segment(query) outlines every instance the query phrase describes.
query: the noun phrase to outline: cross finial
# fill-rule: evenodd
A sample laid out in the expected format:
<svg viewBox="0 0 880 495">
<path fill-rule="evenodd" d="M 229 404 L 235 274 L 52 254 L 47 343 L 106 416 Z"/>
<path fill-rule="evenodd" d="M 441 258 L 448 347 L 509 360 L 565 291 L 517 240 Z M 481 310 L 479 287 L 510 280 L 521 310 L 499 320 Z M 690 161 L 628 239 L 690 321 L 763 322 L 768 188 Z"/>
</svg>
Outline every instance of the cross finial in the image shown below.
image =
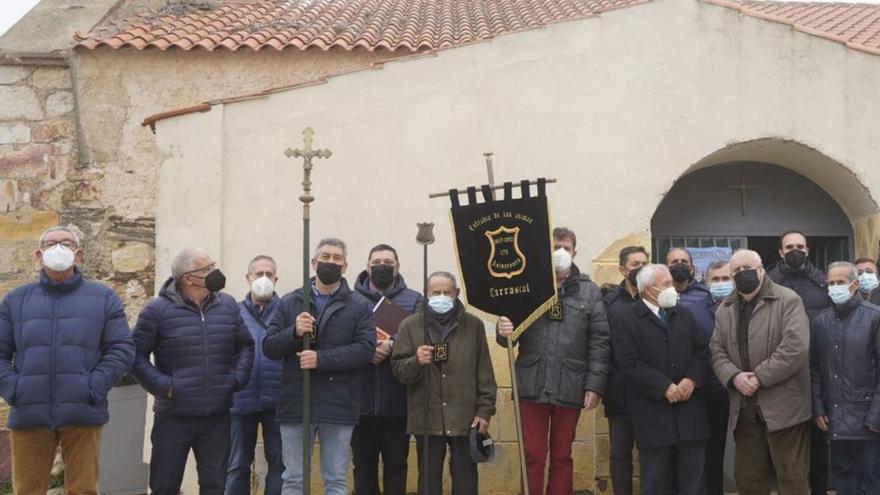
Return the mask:
<svg viewBox="0 0 880 495">
<path fill-rule="evenodd" d="M 312 150 L 314 131 L 308 126 L 303 132 L 303 139 L 304 145 L 303 149 L 296 149 L 288 148 L 284 153 L 286 157 L 303 158 L 304 178 L 302 183 L 303 189 L 303 194 L 299 198 L 304 205 L 307 215 L 309 204 L 315 199 L 310 193 L 311 184 L 310 175 L 313 167 L 312 162 L 312 158 L 329 158 L 332 154 L 331 150 L 325 149 Z"/>
</svg>

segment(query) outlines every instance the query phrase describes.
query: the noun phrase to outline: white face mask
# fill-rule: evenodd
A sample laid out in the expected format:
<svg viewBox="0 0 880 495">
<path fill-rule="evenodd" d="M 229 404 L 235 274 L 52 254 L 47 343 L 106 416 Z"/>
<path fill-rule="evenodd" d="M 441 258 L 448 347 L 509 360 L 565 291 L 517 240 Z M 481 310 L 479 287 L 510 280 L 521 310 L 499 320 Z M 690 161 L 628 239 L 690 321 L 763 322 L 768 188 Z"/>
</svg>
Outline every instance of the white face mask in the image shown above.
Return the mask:
<svg viewBox="0 0 880 495">
<path fill-rule="evenodd" d="M 266 276 L 262 276 L 251 283 L 251 290 L 252 296 L 260 300 L 264 300 L 268 299 L 273 295 L 275 290 L 273 281 Z"/>
<path fill-rule="evenodd" d="M 66 247 L 60 244 L 57 244 L 49 249 L 42 251 L 42 264 L 47 268 L 53 271 L 60 272 L 64 272 L 73 266 L 75 262 L 75 253 Z"/>
<path fill-rule="evenodd" d="M 570 254 L 564 248 L 558 248 L 553 254 L 554 267 L 556 272 L 564 273 L 571 267 L 572 263 L 572 258 Z"/>
<path fill-rule="evenodd" d="M 677 303 L 679 298 L 679 294 L 674 287 L 668 287 L 660 291 L 657 297 L 657 303 L 659 307 L 666 309 L 674 307 Z"/>
</svg>

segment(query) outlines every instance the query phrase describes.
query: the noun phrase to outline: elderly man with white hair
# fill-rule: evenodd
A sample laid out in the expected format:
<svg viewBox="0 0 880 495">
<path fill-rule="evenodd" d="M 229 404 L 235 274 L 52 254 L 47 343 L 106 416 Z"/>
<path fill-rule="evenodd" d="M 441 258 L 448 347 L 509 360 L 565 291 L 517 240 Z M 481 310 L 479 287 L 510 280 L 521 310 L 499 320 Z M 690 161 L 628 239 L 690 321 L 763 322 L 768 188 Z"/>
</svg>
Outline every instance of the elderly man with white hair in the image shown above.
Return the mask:
<svg viewBox="0 0 880 495">
<path fill-rule="evenodd" d="M 811 322 L 811 365 L 813 412 L 818 428 L 828 434 L 830 440 L 831 466 L 836 492 L 841 495 L 860 494 L 864 485 L 864 493 L 880 493 L 880 393 L 878 393 L 880 372 L 880 308 L 865 301 L 858 295 L 859 281 L 857 266 L 847 262 L 830 263 L 827 272 L 828 292 L 833 306 L 818 314 Z"/>
<path fill-rule="evenodd" d="M 187 248 L 177 254 L 172 263 L 172 276 L 163 285 L 158 295 L 140 313 L 134 332 L 136 354 L 133 374 L 140 384 L 155 397 L 149 484 L 153 495 L 179 495 L 188 454 L 192 449 L 196 460 L 201 495 L 219 495 L 224 493 L 230 443 L 231 422 L 230 411 L 234 392 L 243 388 L 248 382 L 254 357 L 254 342 L 234 298 L 221 292 L 225 285 L 225 277 L 205 249 Z"/>
<path fill-rule="evenodd" d="M 75 495 L 98 494 L 99 450 L 102 429 L 109 419 L 107 396 L 111 389 L 130 367 L 134 358 L 134 348 L 122 303 L 111 288 L 85 278 L 78 267 L 83 259 L 83 248 L 76 230 L 71 227 L 52 227 L 42 234 L 35 255 L 42 266 L 37 280 L 13 289 L 0 301 L 0 395 L 11 407 L 8 419 L 11 441 L 13 492 L 19 494 L 46 493 L 56 450 L 60 446 L 65 468 L 65 492 Z"/>
<path fill-rule="evenodd" d="M 626 402 L 640 456 L 641 492 L 646 495 L 666 494 L 671 470 L 675 467 L 679 492 L 684 495 L 703 495 L 707 492 L 704 479 L 705 445 L 710 435 L 704 395 L 704 387 L 709 374 L 706 336 L 697 329 L 692 313 L 678 305 L 678 295 L 668 268 L 662 265 L 649 264 L 642 267 L 636 278 L 640 299 L 618 317 L 612 338 L 614 355 L 625 380 Z"/>
<path fill-rule="evenodd" d="M 808 480 L 810 451 L 811 388 L 809 362 L 810 328 L 802 300 L 795 292 L 773 282 L 765 273 L 760 256 L 755 251 L 739 250 L 731 257 L 730 270 L 733 275 L 737 294 L 724 300 L 716 311 L 716 326 L 710 345 L 714 370 L 722 384 L 727 385 L 730 402 L 729 427 L 733 429 L 736 446 L 735 473 L 737 487 L 740 494 L 767 494 L 771 463 L 775 467 L 779 495 L 809 494 Z"/>
</svg>

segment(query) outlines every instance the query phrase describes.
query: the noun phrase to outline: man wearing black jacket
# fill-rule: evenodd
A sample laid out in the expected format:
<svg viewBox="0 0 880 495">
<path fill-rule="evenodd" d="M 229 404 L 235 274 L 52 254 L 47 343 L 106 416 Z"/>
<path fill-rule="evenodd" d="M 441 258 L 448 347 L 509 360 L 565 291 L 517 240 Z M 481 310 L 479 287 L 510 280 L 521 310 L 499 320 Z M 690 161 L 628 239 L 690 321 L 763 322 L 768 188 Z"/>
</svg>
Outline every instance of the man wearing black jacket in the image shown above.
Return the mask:
<svg viewBox="0 0 880 495">
<path fill-rule="evenodd" d="M 671 467 L 675 465 L 679 492 L 684 495 L 703 495 L 707 492 L 704 480 L 705 445 L 709 432 L 703 388 L 708 374 L 707 341 L 697 330 L 691 313 L 677 305 L 678 295 L 672 284 L 672 277 L 665 266 L 649 264 L 641 268 L 636 279 L 641 300 L 633 304 L 630 311 L 622 315 L 612 336 L 614 354 L 625 381 L 627 404 L 640 457 L 641 492 L 646 495 L 659 495 L 667 492 Z"/>
<path fill-rule="evenodd" d="M 810 321 L 821 312 L 832 305 L 828 295 L 826 276 L 808 260 L 809 250 L 805 234 L 799 231 L 793 230 L 784 233 L 780 238 L 780 246 L 779 253 L 782 259 L 766 272 L 772 281 L 797 293 L 803 302 L 808 317 Z M 812 495 L 826 495 L 828 486 L 829 454 L 827 443 L 827 435 L 814 424 L 811 431 L 810 476 L 810 487 Z"/>
<path fill-rule="evenodd" d="M 633 456 L 634 440 L 631 423 L 626 408 L 625 389 L 623 375 L 619 370 L 612 351 L 609 367 L 604 406 L 607 418 L 610 438 L 610 471 L 614 495 L 633 495 Z M 648 263 L 650 257 L 643 246 L 626 246 L 619 252 L 619 271 L 623 278 L 618 288 L 608 293 L 604 299 L 610 329 L 612 336 L 617 329 L 617 322 L 622 314 L 629 312 L 631 307 L 638 299 L 636 276 L 640 268 Z"/>
<path fill-rule="evenodd" d="M 396 335 L 391 335 L 387 340 L 377 341 L 374 355 L 370 363 L 361 370 L 361 408 L 359 421 L 353 432 L 352 443 L 355 495 L 402 495 L 406 494 L 407 462 L 409 450 L 409 436 L 406 431 L 407 415 L 406 387 L 393 377 L 390 360 Z M 423 299 L 421 293 L 408 288 L 399 271 L 400 266 L 397 251 L 388 244 L 379 244 L 369 251 L 366 269 L 357 277 L 356 291 L 369 300 L 374 307 L 384 298 L 399 306 L 408 314 L 413 314 L 421 307 Z M 383 488 L 380 493 L 378 467 L 380 454 L 383 468 Z"/>
<path fill-rule="evenodd" d="M 348 452 L 354 427 L 359 417 L 360 370 L 374 355 L 376 344 L 376 328 L 371 305 L 364 297 L 351 290 L 342 276 L 347 266 L 345 243 L 337 238 L 321 239 L 311 262 L 316 275 L 310 288 L 312 297 L 310 307 L 304 309 L 302 288 L 284 296 L 263 342 L 264 354 L 271 359 L 283 359 L 281 394 L 276 419 L 280 423 L 284 466 L 282 495 L 295 495 L 303 492 L 303 443 L 305 435 L 303 428 L 303 369 L 309 369 L 311 386 L 309 437 L 313 442 L 316 436 L 320 438 L 320 464 L 324 487 L 323 493 L 329 495 L 347 495 Z M 312 338 L 311 350 L 303 351 L 303 338 Z"/>
<path fill-rule="evenodd" d="M 573 262 L 576 252 L 576 238 L 574 232 L 566 228 L 556 228 L 553 232 L 555 269 L 559 300 L 556 307 L 537 320 L 517 342 L 520 348 L 516 364 L 529 493 L 545 493 L 544 475 L 549 451 L 549 469 L 546 493 L 550 495 L 571 495 L 573 491 L 573 466 L 571 451 L 581 410 L 595 408 L 604 392 L 609 356 L 609 333 L 605 310 L 598 288 Z M 506 346 L 514 328 L 512 323 L 507 317 L 500 317 L 497 327 L 499 345 Z"/>
</svg>

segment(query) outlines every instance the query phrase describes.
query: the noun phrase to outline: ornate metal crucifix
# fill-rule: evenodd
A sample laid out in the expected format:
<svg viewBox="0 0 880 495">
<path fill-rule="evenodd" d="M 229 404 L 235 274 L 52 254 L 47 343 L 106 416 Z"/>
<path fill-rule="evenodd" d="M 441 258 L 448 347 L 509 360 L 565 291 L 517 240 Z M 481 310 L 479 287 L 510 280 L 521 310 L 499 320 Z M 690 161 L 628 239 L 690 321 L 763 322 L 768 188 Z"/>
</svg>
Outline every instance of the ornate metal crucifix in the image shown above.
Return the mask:
<svg viewBox="0 0 880 495">
<path fill-rule="evenodd" d="M 303 158 L 304 179 L 302 183 L 303 189 L 303 194 L 299 198 L 303 204 L 305 221 L 309 219 L 309 205 L 315 199 L 311 194 L 311 183 L 312 159 L 316 157 L 326 159 L 332 156 L 332 151 L 325 149 L 312 150 L 314 131 L 308 126 L 303 132 L 304 149 L 296 149 L 288 148 L 284 153 L 286 157 Z"/>
<path fill-rule="evenodd" d="M 303 193 L 299 198 L 303 205 L 303 284 L 302 297 L 303 301 L 302 310 L 310 313 L 311 301 L 310 262 L 309 248 L 310 212 L 310 203 L 315 200 L 311 193 L 312 158 L 329 158 L 333 152 L 326 149 L 312 150 L 314 131 L 309 127 L 303 131 L 304 149 L 288 149 L 283 153 L 289 158 L 303 158 L 304 178 L 302 182 Z M 311 449 L 312 444 L 310 422 L 310 374 L 308 369 L 303 369 L 303 420 L 304 430 L 303 453 L 303 493 L 306 495 L 310 494 Z M 314 332 L 302 339 L 304 351 L 309 351 Z"/>
</svg>

